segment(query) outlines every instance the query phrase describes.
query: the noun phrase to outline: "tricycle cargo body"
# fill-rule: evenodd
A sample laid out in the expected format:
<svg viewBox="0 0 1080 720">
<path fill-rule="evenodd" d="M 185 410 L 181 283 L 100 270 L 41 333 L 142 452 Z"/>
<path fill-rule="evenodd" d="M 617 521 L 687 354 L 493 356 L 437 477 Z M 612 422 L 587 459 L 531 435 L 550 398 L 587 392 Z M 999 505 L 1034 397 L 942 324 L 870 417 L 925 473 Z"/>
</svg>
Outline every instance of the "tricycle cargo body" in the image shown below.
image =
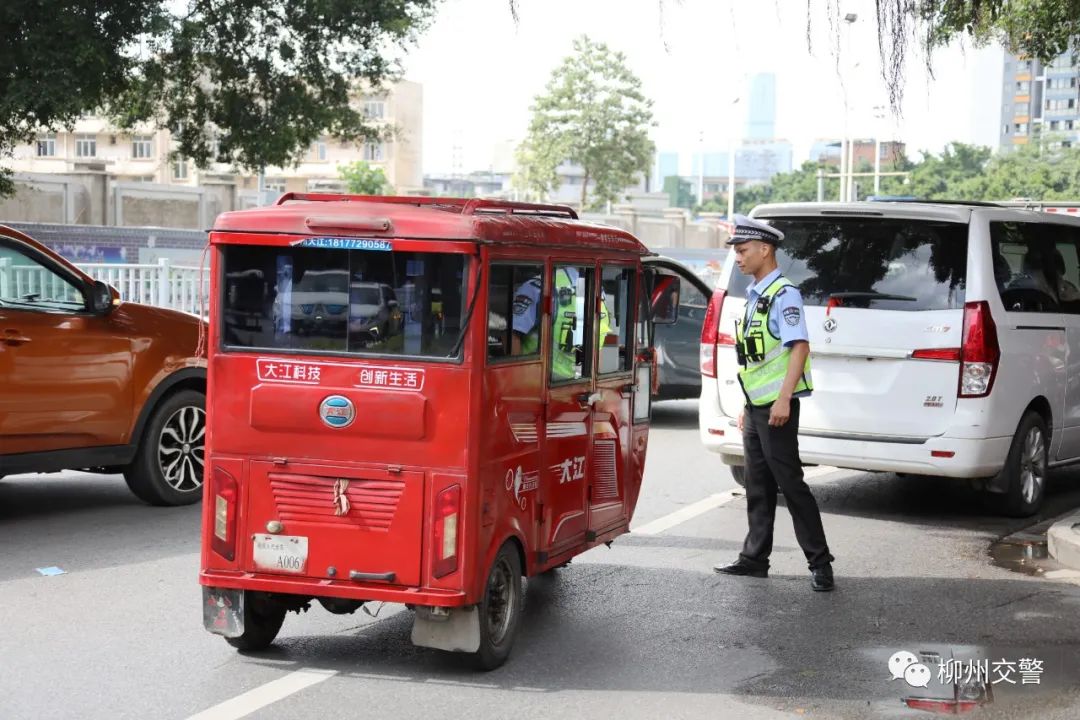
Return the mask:
<svg viewBox="0 0 1080 720">
<path fill-rule="evenodd" d="M 211 606 L 233 608 L 234 621 L 207 628 L 254 646 L 242 623 L 315 598 L 335 612 L 377 599 L 418 607 L 416 643 L 480 653 L 486 664 L 499 663 L 509 649 L 480 617 L 493 611 L 492 587 L 563 564 L 576 554 L 627 531 L 641 485 L 654 370 L 650 345 L 652 301 L 673 288 L 652 282 L 643 269 L 644 246 L 622 230 L 579 223 L 571 210 L 555 206 L 437 199 L 287 196 L 283 205 L 222 215 L 213 231 L 207 479 L 201 580 Z"/>
</svg>

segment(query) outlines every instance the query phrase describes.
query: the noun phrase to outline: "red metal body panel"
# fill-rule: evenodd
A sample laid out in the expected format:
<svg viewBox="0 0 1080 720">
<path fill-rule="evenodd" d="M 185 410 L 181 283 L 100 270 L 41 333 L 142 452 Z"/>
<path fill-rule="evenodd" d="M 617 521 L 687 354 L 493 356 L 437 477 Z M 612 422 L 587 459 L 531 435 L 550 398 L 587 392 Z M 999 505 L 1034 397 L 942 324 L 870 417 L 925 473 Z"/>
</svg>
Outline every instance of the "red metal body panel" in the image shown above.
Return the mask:
<svg viewBox="0 0 1080 720">
<path fill-rule="evenodd" d="M 429 198 L 286 197 L 279 206 L 223 214 L 214 228 L 209 370 L 207 480 L 200 582 L 205 586 L 451 607 L 477 603 L 494 556 L 506 541 L 516 542 L 526 575 L 537 574 L 626 531 L 639 494 L 649 423 L 631 423 L 634 375 L 632 371 L 549 388 L 550 352 L 522 360 L 488 361 L 487 336 L 489 262 L 501 260 L 543 265 L 549 270 L 540 308 L 551 303 L 551 264 L 561 262 L 641 268 L 640 257 L 649 251 L 625 231 L 580 223 L 569 208 Z M 413 360 L 290 351 L 222 349 L 222 248 L 232 245 L 295 246 L 310 238 L 382 239 L 400 251 L 468 254 L 467 298 L 479 292 L 460 360 Z M 276 570 L 255 562 L 255 539 L 268 533 L 307 538 L 305 567 Z M 456 515 L 456 565 L 440 572 L 440 539 L 447 533 L 439 502 L 457 487 L 461 493 Z M 338 428 L 320 421 L 320 403 L 330 396 L 344 397 L 355 407 L 356 419 Z M 214 549 L 213 534 L 222 530 L 221 507 L 234 511 L 236 554 L 230 559 Z M 237 480 L 236 503 L 218 497 L 218 477 Z M 573 482 L 566 482 L 564 460 L 585 457 Z M 363 382 L 375 372 L 397 373 L 397 385 Z M 582 405 L 580 393 L 600 395 L 594 406 Z M 545 322 L 542 347 L 548 348 L 550 329 Z"/>
</svg>

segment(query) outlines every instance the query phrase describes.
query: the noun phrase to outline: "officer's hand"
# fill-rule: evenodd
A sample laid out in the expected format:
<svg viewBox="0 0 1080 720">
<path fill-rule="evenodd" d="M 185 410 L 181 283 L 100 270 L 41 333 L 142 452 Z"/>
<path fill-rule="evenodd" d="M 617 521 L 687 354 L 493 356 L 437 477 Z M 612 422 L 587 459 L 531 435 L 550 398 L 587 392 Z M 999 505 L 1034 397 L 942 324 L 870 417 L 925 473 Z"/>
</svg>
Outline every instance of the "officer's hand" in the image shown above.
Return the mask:
<svg viewBox="0 0 1080 720">
<path fill-rule="evenodd" d="M 773 403 L 770 414 L 769 425 L 773 427 L 780 427 L 787 423 L 790 417 L 790 401 L 782 398 L 780 398 Z"/>
<path fill-rule="evenodd" d="M 737 422 L 738 431 L 743 432 L 744 430 L 744 424 L 745 412 L 741 411 L 738 417 Z"/>
</svg>

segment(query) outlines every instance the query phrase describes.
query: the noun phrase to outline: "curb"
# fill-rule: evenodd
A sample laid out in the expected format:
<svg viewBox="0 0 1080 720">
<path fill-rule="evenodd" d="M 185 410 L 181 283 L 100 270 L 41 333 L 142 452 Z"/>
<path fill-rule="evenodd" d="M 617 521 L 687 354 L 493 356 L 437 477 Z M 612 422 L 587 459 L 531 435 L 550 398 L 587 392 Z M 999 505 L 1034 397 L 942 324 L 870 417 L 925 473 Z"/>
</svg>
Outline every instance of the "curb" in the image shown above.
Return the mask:
<svg viewBox="0 0 1080 720">
<path fill-rule="evenodd" d="M 1050 556 L 1060 563 L 1073 569 L 1080 570 L 1080 511 L 1069 515 L 1056 522 L 1048 529 L 1047 534 L 1048 549 Z"/>
</svg>

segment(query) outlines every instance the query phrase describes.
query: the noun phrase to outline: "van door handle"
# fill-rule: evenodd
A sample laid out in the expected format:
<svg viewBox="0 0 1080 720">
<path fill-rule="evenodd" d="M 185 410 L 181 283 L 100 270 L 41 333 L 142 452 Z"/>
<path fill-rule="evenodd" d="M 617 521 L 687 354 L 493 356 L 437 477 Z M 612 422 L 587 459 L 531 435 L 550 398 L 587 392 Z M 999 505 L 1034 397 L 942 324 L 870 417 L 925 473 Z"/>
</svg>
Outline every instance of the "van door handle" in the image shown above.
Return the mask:
<svg viewBox="0 0 1080 720">
<path fill-rule="evenodd" d="M 599 392 L 589 393 L 585 392 L 579 394 L 577 398 L 580 405 L 584 407 L 593 405 L 600 400 L 602 396 Z"/>
<path fill-rule="evenodd" d="M 12 346 L 18 346 L 30 342 L 31 339 L 21 335 L 19 331 L 15 329 L 6 329 L 4 332 L 3 342 L 7 345 Z"/>
</svg>

